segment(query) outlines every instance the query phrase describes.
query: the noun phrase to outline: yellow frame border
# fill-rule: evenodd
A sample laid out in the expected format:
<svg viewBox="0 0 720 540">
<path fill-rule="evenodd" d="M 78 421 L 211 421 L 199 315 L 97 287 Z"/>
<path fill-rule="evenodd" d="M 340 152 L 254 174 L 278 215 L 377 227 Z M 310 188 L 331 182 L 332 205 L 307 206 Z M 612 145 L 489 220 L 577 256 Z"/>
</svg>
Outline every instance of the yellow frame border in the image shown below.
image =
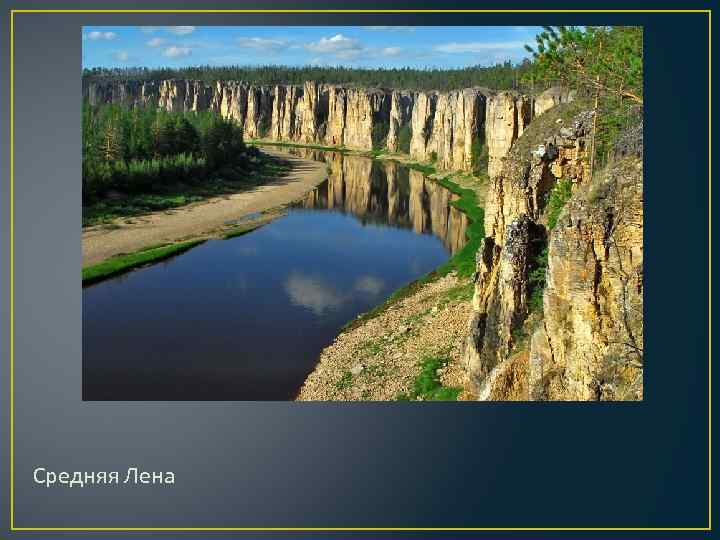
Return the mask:
<svg viewBox="0 0 720 540">
<path fill-rule="evenodd" d="M 10 314 L 9 334 L 10 460 L 10 491 L 9 495 L 10 531 L 58 531 L 103 532 L 174 531 L 269 531 L 302 532 L 339 531 L 712 531 L 712 295 L 712 57 L 712 9 L 626 9 L 614 10 L 592 9 L 565 10 L 561 9 L 461 9 L 457 10 L 443 9 L 410 10 L 392 9 L 236 9 L 190 9 L 182 10 L 160 9 L 115 10 L 110 9 L 10 9 L 10 109 L 9 210 L 9 248 L 9 286 Z M 456 528 L 450 527 L 428 528 L 400 527 L 338 527 L 334 528 L 314 527 L 130 527 L 15 527 L 14 522 L 14 198 L 14 17 L 15 13 L 706 13 L 708 17 L 708 62 L 709 84 L 708 104 L 709 112 L 708 135 L 708 208 L 709 213 L 708 262 L 708 465 L 708 525 L 704 527 L 479 527 Z"/>
</svg>

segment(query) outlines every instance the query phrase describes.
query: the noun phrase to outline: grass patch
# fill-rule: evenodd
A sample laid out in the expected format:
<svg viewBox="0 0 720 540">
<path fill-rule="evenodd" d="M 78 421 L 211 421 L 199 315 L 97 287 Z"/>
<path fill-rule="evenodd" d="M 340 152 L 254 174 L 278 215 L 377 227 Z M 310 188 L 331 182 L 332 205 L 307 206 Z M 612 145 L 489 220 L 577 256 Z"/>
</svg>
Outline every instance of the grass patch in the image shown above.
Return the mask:
<svg viewBox="0 0 720 540">
<path fill-rule="evenodd" d="M 475 257 L 485 233 L 484 228 L 484 210 L 478 204 L 476 193 L 471 189 L 463 188 L 446 177 L 436 181 L 460 198 L 450 203 L 469 218 L 469 225 L 467 231 L 467 241 L 464 247 L 435 271 L 441 276 L 446 275 L 452 271 L 456 271 L 459 277 L 468 277 L 474 274 L 476 267 Z"/>
<path fill-rule="evenodd" d="M 380 365 L 369 365 L 364 369 L 362 373 L 368 378 L 382 379 L 387 375 L 387 371 L 385 367 Z"/>
<path fill-rule="evenodd" d="M 439 356 L 426 356 L 421 359 L 420 364 L 421 370 L 413 382 L 412 390 L 407 394 L 400 394 L 395 398 L 398 400 L 415 400 L 420 399 L 428 401 L 455 401 L 463 389 L 456 387 L 444 387 L 440 381 L 437 370 L 445 366 L 449 361 L 449 357 Z"/>
<path fill-rule="evenodd" d="M 404 319 L 404 323 L 411 326 L 415 325 L 423 321 L 424 318 L 431 312 L 430 308 L 425 310 L 414 314 Z"/>
<path fill-rule="evenodd" d="M 259 228 L 268 223 L 267 221 L 263 222 L 258 222 L 242 225 L 235 227 L 223 235 L 223 239 L 229 239 L 245 235 Z"/>
<path fill-rule="evenodd" d="M 93 283 L 115 276 L 151 262 L 155 262 L 172 257 L 188 250 L 204 242 L 204 240 L 193 240 L 184 242 L 155 247 L 147 248 L 131 254 L 115 256 L 95 265 L 89 266 L 82 269 L 82 282 L 84 286 Z"/>
<path fill-rule="evenodd" d="M 453 287 L 441 295 L 438 304 L 438 308 L 441 309 L 448 305 L 458 303 L 456 302 L 471 300 L 474 294 L 475 288 L 475 283 L 471 280 L 467 282 Z"/>
<path fill-rule="evenodd" d="M 379 340 L 369 339 L 364 342 L 360 345 L 359 350 L 364 356 L 375 356 L 379 355 L 382 351 L 382 345 Z"/>
<path fill-rule="evenodd" d="M 336 381 L 335 386 L 338 390 L 343 390 L 349 388 L 352 384 L 353 375 L 349 371 L 345 371 L 342 375 L 338 381 Z"/>
<path fill-rule="evenodd" d="M 434 165 L 430 164 L 426 164 L 417 162 L 408 162 L 402 164 L 406 166 L 410 169 L 418 171 L 428 176 L 436 173 L 436 169 Z"/>
</svg>

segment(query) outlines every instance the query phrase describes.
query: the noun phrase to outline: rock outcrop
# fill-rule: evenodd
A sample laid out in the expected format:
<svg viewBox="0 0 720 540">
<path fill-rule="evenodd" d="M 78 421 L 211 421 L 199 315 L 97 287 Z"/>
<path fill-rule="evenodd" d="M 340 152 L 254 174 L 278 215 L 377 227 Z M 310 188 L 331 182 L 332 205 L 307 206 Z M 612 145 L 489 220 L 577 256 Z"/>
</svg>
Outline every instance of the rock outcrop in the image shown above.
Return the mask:
<svg viewBox="0 0 720 540">
<path fill-rule="evenodd" d="M 643 389 L 643 160 L 627 156 L 602 172 L 570 200 L 549 241 L 547 283 L 543 297 L 544 319 L 532 336 L 530 351 L 530 370 L 529 387 L 532 399 L 569 400 L 642 400 Z"/>
<path fill-rule="evenodd" d="M 492 177 L 486 200 L 484 223 L 486 235 L 493 237 L 498 244 L 502 245 L 506 227 L 521 215 L 526 215 L 535 222 L 540 223 L 549 194 L 559 179 L 571 180 L 574 185 L 578 185 L 589 176 L 587 146 L 586 142 L 592 126 L 592 114 L 584 113 L 578 115 L 568 127 L 555 123 L 562 118 L 551 117 L 552 122 L 539 122 L 532 124 L 526 137 L 511 150 L 504 162 L 502 169 Z M 552 136 L 543 136 L 549 129 L 555 132 Z"/>
<path fill-rule="evenodd" d="M 484 140 L 485 110 L 488 91 L 476 88 L 468 88 L 457 92 L 437 93 L 422 93 L 417 94 L 411 117 L 412 138 L 410 142 L 410 157 L 422 161 L 434 161 L 440 168 L 469 171 L 473 168 L 473 144 L 481 145 Z"/>
<path fill-rule="evenodd" d="M 249 86 L 247 94 L 247 102 L 246 115 L 244 123 L 244 131 L 246 136 L 250 138 L 261 138 L 265 137 L 269 134 L 271 125 L 272 113 L 273 94 L 270 87 L 262 86 Z"/>
<path fill-rule="evenodd" d="M 501 92 L 488 98 L 487 105 L 485 126 L 488 151 L 488 174 L 492 179 L 502 170 L 502 160 L 510 149 L 512 145 L 523 132 L 531 119 L 530 101 L 528 97 L 511 92 Z"/>
<path fill-rule="evenodd" d="M 576 92 L 561 86 L 553 86 L 536 96 L 533 101 L 533 115 L 538 116 L 552 108 L 563 103 L 568 103 L 573 101 L 576 96 Z"/>
<path fill-rule="evenodd" d="M 212 111 L 243 126 L 247 138 L 262 138 L 307 144 L 319 144 L 363 150 L 386 148 L 393 152 L 403 152 L 420 161 L 433 161 L 441 169 L 469 171 L 473 169 L 473 152 L 479 152 L 484 144 L 488 145 L 491 171 L 500 166 L 501 160 L 530 121 L 529 98 L 510 92 L 494 93 L 486 89 L 472 88 L 447 92 L 418 92 L 321 84 L 309 80 L 302 85 L 257 86 L 239 81 L 217 81 L 210 83 L 201 81 L 172 79 L 157 81 L 123 81 L 83 83 L 83 95 L 92 103 L 119 103 L 129 107 L 143 106 L 158 107 L 171 112 Z"/>
<path fill-rule="evenodd" d="M 490 237 L 483 239 L 478 255 L 476 290 L 473 300 L 474 313 L 470 325 L 467 365 L 481 396 L 486 392 L 485 381 L 495 367 L 508 357 L 513 341 L 512 332 L 522 323 L 528 311 L 529 282 L 528 278 L 532 262 L 537 255 L 537 245 L 544 232 L 525 215 L 521 215 L 507 227 L 505 244 L 501 247 Z"/>
<path fill-rule="evenodd" d="M 391 96 L 391 103 L 387 141 L 387 149 L 392 152 L 400 152 L 409 153 L 410 149 L 408 136 L 407 148 L 401 148 L 401 131 L 405 129 L 409 130 L 412 117 L 413 106 L 415 99 L 414 95 L 406 92 L 393 90 Z"/>
<path fill-rule="evenodd" d="M 390 96 L 386 91 L 379 89 L 351 88 L 346 90 L 345 123 L 343 145 L 349 148 L 362 149 L 372 149 L 380 146 L 381 141 L 386 138 L 389 127 Z"/>
<path fill-rule="evenodd" d="M 419 93 L 416 97 L 416 102 L 412 110 L 411 121 L 412 136 L 409 153 L 412 158 L 422 161 L 435 161 L 440 168 L 456 170 L 473 170 L 473 144 L 481 145 L 484 141 L 485 113 L 488 90 L 473 88 L 446 93 Z"/>
<path fill-rule="evenodd" d="M 473 313 L 470 321 L 465 356 L 473 387 L 480 399 L 617 400 L 642 399 L 643 347 L 643 292 L 642 127 L 635 128 L 621 140 L 615 161 L 590 179 L 587 150 L 593 113 L 583 112 L 579 106 L 565 104 L 533 122 L 513 146 L 490 185 L 485 216 L 486 236 L 478 252 Z M 560 179 L 571 181 L 572 194 L 551 230 L 547 227 L 548 198 Z M 531 305 L 530 298 L 540 294 L 542 309 Z"/>
</svg>

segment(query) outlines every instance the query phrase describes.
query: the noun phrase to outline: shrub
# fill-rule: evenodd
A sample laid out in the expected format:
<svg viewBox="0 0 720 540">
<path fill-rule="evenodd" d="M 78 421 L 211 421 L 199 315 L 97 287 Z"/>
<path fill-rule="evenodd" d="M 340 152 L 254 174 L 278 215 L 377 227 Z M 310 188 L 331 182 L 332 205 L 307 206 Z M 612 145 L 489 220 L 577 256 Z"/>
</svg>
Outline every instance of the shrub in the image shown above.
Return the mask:
<svg viewBox="0 0 720 540">
<path fill-rule="evenodd" d="M 471 145 L 471 165 L 473 174 L 477 175 L 487 170 L 489 157 L 488 154 L 488 146 L 477 136 L 473 138 Z"/>
<path fill-rule="evenodd" d="M 397 143 L 398 151 L 408 154 L 410 153 L 410 148 L 412 135 L 412 131 L 410 125 L 404 125 L 399 129 Z"/>
<path fill-rule="evenodd" d="M 569 180 L 562 179 L 557 182 L 550 195 L 546 210 L 547 212 L 547 227 L 549 231 L 552 231 L 556 225 L 563 208 L 572 195 L 572 182 Z"/>
<path fill-rule="evenodd" d="M 543 307 L 543 294 L 546 283 L 546 276 L 548 261 L 548 247 L 546 246 L 533 261 L 531 270 L 528 275 L 529 289 L 528 312 L 542 311 Z"/>
<path fill-rule="evenodd" d="M 373 124 L 371 133 L 372 145 L 372 150 L 380 150 L 386 148 L 387 142 L 387 137 L 389 130 L 389 124 L 386 122 L 378 122 Z"/>
</svg>

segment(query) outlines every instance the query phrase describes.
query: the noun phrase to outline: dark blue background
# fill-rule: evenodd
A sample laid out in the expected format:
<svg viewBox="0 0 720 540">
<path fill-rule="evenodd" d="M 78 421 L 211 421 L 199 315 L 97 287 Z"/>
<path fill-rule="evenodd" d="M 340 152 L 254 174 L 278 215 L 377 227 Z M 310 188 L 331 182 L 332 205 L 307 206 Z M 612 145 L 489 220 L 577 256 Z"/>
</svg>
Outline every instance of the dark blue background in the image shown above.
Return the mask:
<svg viewBox="0 0 720 540">
<path fill-rule="evenodd" d="M 242 16 L 242 24 L 393 25 L 455 25 L 624 24 L 645 26 L 645 117 L 645 325 L 646 346 L 645 400 L 641 403 L 586 403 L 328 404 L 296 405 L 259 404 L 253 411 L 269 420 L 273 436 L 254 444 L 295 441 L 282 455 L 269 450 L 258 459 L 276 460 L 275 477 L 260 476 L 249 493 L 214 493 L 220 498 L 239 497 L 238 504 L 266 510 L 250 526 L 394 527 L 707 527 L 708 521 L 708 14 L 562 14 L 301 14 Z M 5 5 L 16 8 L 55 7 L 207 9 L 216 8 L 295 8 L 366 9 L 541 8 L 537 3 L 508 3 L 492 6 L 484 3 L 334 2 L 154 2 L 141 2 L 25 2 Z M 234 14 L 149 15 L 87 14 L 71 20 L 91 24 L 239 24 Z M 330 477 L 298 485 L 295 470 L 312 457 Z M 79 95 L 79 59 L 77 72 L 49 75 L 50 88 L 74 85 Z M 67 513 L 54 499 L 35 498 L 37 514 Z M 708 533 L 582 533 L 596 537 L 640 535 L 650 537 L 676 535 L 684 537 Z M 581 533 L 491 533 L 483 536 L 579 537 Z M 209 519 L 219 509 L 214 499 L 193 500 Z M 46 15 L 37 17 L 38 28 L 70 19 Z M 38 31 L 34 38 L 45 47 L 59 47 L 46 32 Z M 3 283 L 7 283 L 7 232 L 3 232 Z M 127 521 L 135 511 L 128 506 L 113 509 Z M 27 230 L 17 229 L 16 242 L 32 242 Z M 577 8 L 577 3 L 557 2 L 542 8 Z M 627 3 L 601 4 L 601 9 L 628 8 Z M 7 215 L 7 183 L 3 181 L 3 215 Z M 3 292 L 3 332 L 7 332 L 7 306 Z M 65 127 L 46 125 L 47 138 Z M 16 471 L 16 482 L 27 482 L 26 471 Z M 69 508 L 79 493 L 63 498 Z M 163 497 L 156 495 L 152 504 L 165 505 Z M 2 490 L 3 508 L 7 508 L 7 489 Z M 7 40 L 3 40 L 3 59 L 7 59 Z M 7 131 L 3 129 L 3 143 L 7 153 Z M 16 280 L 25 269 L 16 265 Z M 7 102 L 3 98 L 3 111 L 7 122 Z M 453 532 L 453 536 L 482 534 Z M 446 538 L 450 533 L 428 533 Z M 195 533 L 204 538 L 216 533 Z"/>
</svg>

